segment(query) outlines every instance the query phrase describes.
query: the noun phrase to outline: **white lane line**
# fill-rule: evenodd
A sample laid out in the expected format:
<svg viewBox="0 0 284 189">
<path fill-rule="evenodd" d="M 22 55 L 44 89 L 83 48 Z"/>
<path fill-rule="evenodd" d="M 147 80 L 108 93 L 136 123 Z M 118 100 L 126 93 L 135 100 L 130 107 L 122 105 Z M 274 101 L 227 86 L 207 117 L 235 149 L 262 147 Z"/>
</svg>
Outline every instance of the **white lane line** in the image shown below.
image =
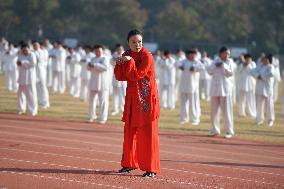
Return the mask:
<svg viewBox="0 0 284 189">
<path fill-rule="evenodd" d="M 77 167 L 66 165 L 52 163 L 42 162 L 35 161 L 23 160 L 16 159 L 3 157 L 4 158 L 0 158 L 0 159 L 8 161 L 14 161 L 24 163 L 39 164 L 53 166 L 57 166 L 61 167 L 74 169 L 81 170 L 85 170 L 89 171 L 98 172 L 103 171 L 99 169 L 91 169 L 87 168 Z M 217 187 L 201 184 L 194 183 L 190 182 L 181 182 L 168 179 L 154 178 L 153 178 L 154 180 L 164 182 L 169 182 L 173 184 L 189 185 L 205 187 L 207 188 L 222 189 Z M 39 177 L 43 177 L 45 176 L 41 176 Z"/>
<path fill-rule="evenodd" d="M 52 177 L 50 176 L 47 177 L 47 176 L 40 175 L 27 173 L 20 173 L 13 171 L 8 171 L 2 170 L 4 171 L 0 171 L 0 173 L 9 174 L 19 175 L 26 176 L 34 177 L 53 180 L 57 180 L 69 183 L 76 183 L 89 185 L 93 185 L 107 187 L 122 189 L 128 189 L 130 188 L 126 188 L 119 186 L 111 185 L 107 185 L 99 183 L 90 182 L 84 181 L 84 182 L 79 180 L 73 179 L 68 180 L 68 179 Z"/>
<path fill-rule="evenodd" d="M 88 160 L 93 161 L 105 162 L 110 163 L 119 163 L 121 162 L 106 160 L 98 159 L 85 157 L 75 156 L 60 154 L 53 153 L 39 152 L 28 150 L 23 150 L 8 148 L 0 148 L 0 150 L 5 150 L 14 151 L 25 152 L 29 153 L 40 154 L 54 156 L 66 157 L 71 158 Z"/>
<path fill-rule="evenodd" d="M 219 160 L 223 162 L 224 161 L 236 162 L 241 163 L 251 163 L 255 165 L 266 166 L 278 166 L 278 165 L 263 163 L 259 163 L 250 161 L 240 160 L 228 158 L 213 157 L 208 155 L 201 155 L 185 153 L 172 152 L 170 151 L 160 150 L 161 153 L 165 153 L 170 154 L 184 156 L 194 157 L 208 159 L 208 158 L 212 160 L 213 159 Z M 7 134 L 14 135 L 27 136 L 37 138 L 51 139 L 56 140 L 70 142 L 77 142 L 85 144 L 97 145 L 102 146 L 107 146 L 112 147 L 116 146 L 120 148 L 121 148 L 121 145 L 110 144 L 102 143 L 87 142 L 80 140 L 69 139 L 65 139 L 54 137 L 50 137 L 37 135 L 25 134 L 17 133 L 5 132 L 3 132 Z M 2 132 L 1 130 L 0 134 Z M 277 168 L 280 169 L 282 168 Z"/>
<path fill-rule="evenodd" d="M 228 150 L 218 150 L 210 148 L 202 147 L 196 147 L 190 146 L 190 149 L 203 150 L 217 152 L 227 153 L 232 155 L 236 154 L 237 155 L 242 155 L 254 157 L 261 157 L 273 159 L 278 159 L 283 160 L 284 158 L 278 157 L 251 154 L 239 152 L 228 152 Z M 75 133 L 71 133 L 67 131 L 62 132 L 58 131 L 54 131 L 46 129 L 31 128 L 14 126 L 12 125 L 7 125 L 7 124 L 4 126 L 0 126 L 3 127 L 14 128 L 26 130 L 34 130 L 47 132 L 52 133 L 67 135 L 74 135 L 84 137 L 88 136 L 89 137 L 94 137 L 94 135 L 81 134 Z M 96 138 L 101 138 L 114 141 L 121 142 L 121 140 L 114 137 L 104 137 L 96 135 Z M 262 149 L 261 150 L 250 148 L 249 149 L 245 148 L 248 150 L 255 150 L 262 151 L 262 152 L 266 151 L 270 153 L 272 152 L 275 153 L 275 151 L 268 150 Z M 166 145 L 161 145 L 175 148 L 177 146 L 168 144 Z M 188 146 L 185 146 L 179 145 L 181 149 L 182 148 L 189 149 Z M 52 124 L 50 124 L 50 126 L 55 126 Z"/>
<path fill-rule="evenodd" d="M 120 157 L 121 153 L 117 153 L 105 151 L 93 150 L 81 148 L 70 147 L 54 145 L 38 143 L 30 142 L 25 142 L 20 140 L 4 139 L 0 139 L 1 142 L 1 140 L 6 141 L 17 142 L 25 144 L 29 144 L 43 146 L 53 147 L 66 149 L 81 150 L 79 151 L 93 152 L 104 153 L 118 155 L 119 155 Z M 233 167 L 227 166 L 218 165 L 214 165 L 199 163 L 194 163 L 192 164 L 196 164 L 207 167 L 206 166 L 222 168 L 238 170 L 243 171 L 247 171 L 255 173 L 266 174 L 271 175 L 280 176 L 284 177 L 284 174 L 273 173 L 271 172 L 258 171 L 250 169 L 240 168 Z"/>
<path fill-rule="evenodd" d="M 27 144 L 36 145 L 52 147 L 67 149 L 77 150 L 82 151 L 92 152 L 105 153 L 110 154 L 121 155 L 121 153 L 118 153 L 106 151 L 95 150 L 91 149 L 79 148 L 67 146 L 56 145 L 48 144 L 39 143 L 31 142 L 26 142 L 21 140 L 5 139 L 0 139 L 0 141 L 4 141 L 9 142 L 7 141 L 14 142 L 18 142 L 22 144 Z"/>
<path fill-rule="evenodd" d="M 257 180 L 246 179 L 235 177 L 225 176 L 212 174 L 206 173 L 197 172 L 184 170 L 174 169 L 166 168 L 162 168 L 163 170 L 179 172 L 194 174 L 206 176 L 211 177 L 213 177 L 232 180 L 238 180 L 257 183 L 268 185 L 284 186 L 283 184 L 272 183 L 266 182 L 257 181 Z M 53 153 L 49 153 L 39 152 L 27 150 L 21 150 L 9 148 L 0 148 L 0 150 L 6 150 L 15 151 L 26 152 L 31 153 L 48 155 L 55 156 L 67 157 L 72 158 L 89 160 L 96 161 L 106 162 L 111 163 L 115 163 L 119 164 L 120 162 L 105 160 L 99 159 L 85 158 L 87 157 L 73 156 L 65 155 Z"/>
</svg>

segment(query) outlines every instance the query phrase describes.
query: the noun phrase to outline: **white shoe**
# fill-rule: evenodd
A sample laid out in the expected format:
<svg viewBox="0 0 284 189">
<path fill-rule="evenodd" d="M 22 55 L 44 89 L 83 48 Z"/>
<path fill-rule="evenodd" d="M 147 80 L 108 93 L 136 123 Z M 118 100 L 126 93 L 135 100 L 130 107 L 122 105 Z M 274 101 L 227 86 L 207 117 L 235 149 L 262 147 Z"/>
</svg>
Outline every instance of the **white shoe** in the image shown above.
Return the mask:
<svg viewBox="0 0 284 189">
<path fill-rule="evenodd" d="M 262 121 L 260 121 L 256 123 L 258 124 L 256 125 L 261 125 L 265 122 Z"/>
<path fill-rule="evenodd" d="M 232 138 L 233 135 L 228 133 L 227 134 L 226 133 L 224 137 L 227 139 Z"/>
<path fill-rule="evenodd" d="M 196 121 L 191 123 L 193 124 L 191 125 L 195 126 L 199 125 L 200 121 Z"/>
<path fill-rule="evenodd" d="M 118 114 L 120 112 L 116 111 L 114 111 L 110 113 L 112 114 L 110 115 L 114 116 Z"/>
<path fill-rule="evenodd" d="M 271 119 L 268 123 L 268 126 L 271 127 L 272 127 L 274 123 Z"/>
<path fill-rule="evenodd" d="M 219 135 L 220 134 L 213 131 L 209 131 L 208 136 L 210 137 L 214 137 Z"/>
<path fill-rule="evenodd" d="M 19 110 L 18 115 L 21 115 L 25 113 L 24 111 L 20 111 Z"/>
<path fill-rule="evenodd" d="M 106 120 L 101 120 L 97 122 L 100 124 L 105 124 L 106 122 Z"/>
<path fill-rule="evenodd" d="M 37 113 L 35 112 L 30 115 L 34 116 L 32 117 L 37 116 Z"/>
<path fill-rule="evenodd" d="M 48 105 L 46 105 L 41 108 L 46 109 L 47 109 L 51 106 Z"/>
<path fill-rule="evenodd" d="M 93 123 L 94 121 L 95 120 L 91 118 L 87 121 L 90 123 Z"/>
<path fill-rule="evenodd" d="M 180 125 L 181 123 L 182 125 L 187 123 L 189 121 L 180 121 Z"/>
</svg>

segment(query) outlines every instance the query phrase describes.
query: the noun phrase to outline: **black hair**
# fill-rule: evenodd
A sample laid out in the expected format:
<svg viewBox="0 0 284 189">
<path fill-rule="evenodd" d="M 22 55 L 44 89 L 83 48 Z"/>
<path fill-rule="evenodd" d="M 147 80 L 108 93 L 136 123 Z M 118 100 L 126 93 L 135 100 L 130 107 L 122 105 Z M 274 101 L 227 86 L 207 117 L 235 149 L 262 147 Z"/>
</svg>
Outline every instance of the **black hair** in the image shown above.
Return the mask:
<svg viewBox="0 0 284 189">
<path fill-rule="evenodd" d="M 115 45 L 115 49 L 120 48 L 118 47 L 123 47 L 122 44 L 118 43 Z"/>
<path fill-rule="evenodd" d="M 268 59 L 270 64 L 271 64 L 273 59 L 273 55 L 272 54 L 268 54 L 264 57 Z"/>
<path fill-rule="evenodd" d="M 134 36 L 135 35 L 139 35 L 143 36 L 142 32 L 137 29 L 134 29 L 130 31 L 129 32 L 127 36 L 127 41 L 129 41 L 130 37 Z"/>
<path fill-rule="evenodd" d="M 91 49 L 93 48 L 89 45 L 85 45 L 84 48 L 85 49 Z"/>
<path fill-rule="evenodd" d="M 166 56 L 170 54 L 170 51 L 169 50 L 165 50 L 164 53 L 165 57 Z"/>
<path fill-rule="evenodd" d="M 94 47 L 94 49 L 97 49 L 102 48 L 103 50 L 103 46 L 99 44 L 95 44 Z"/>
<path fill-rule="evenodd" d="M 225 46 L 224 46 L 219 49 L 219 53 L 221 53 L 225 52 L 229 50 L 230 49 Z"/>
<path fill-rule="evenodd" d="M 191 50 L 186 50 L 185 53 L 186 55 L 193 54 L 197 54 L 197 51 L 194 49 L 189 49 Z"/>
<path fill-rule="evenodd" d="M 245 59 L 252 58 L 251 54 L 247 53 L 243 55 Z"/>
<path fill-rule="evenodd" d="M 26 43 L 24 42 L 19 45 L 21 45 L 21 49 L 25 48 L 29 48 L 29 45 Z"/>
</svg>

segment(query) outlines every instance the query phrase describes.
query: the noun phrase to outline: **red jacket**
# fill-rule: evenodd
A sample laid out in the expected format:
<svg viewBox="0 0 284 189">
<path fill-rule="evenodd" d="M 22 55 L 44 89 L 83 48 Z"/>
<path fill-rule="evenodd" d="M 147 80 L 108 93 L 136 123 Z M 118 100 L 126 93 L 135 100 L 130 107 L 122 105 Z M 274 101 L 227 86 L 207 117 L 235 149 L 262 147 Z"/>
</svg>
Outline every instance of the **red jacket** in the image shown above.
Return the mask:
<svg viewBox="0 0 284 189">
<path fill-rule="evenodd" d="M 133 58 L 121 65 L 116 64 L 114 71 L 115 76 L 117 80 L 122 81 L 127 81 L 127 88 L 125 100 L 125 106 L 122 121 L 126 122 L 130 122 L 130 126 L 137 127 L 147 125 L 159 117 L 160 109 L 158 92 L 155 77 L 155 68 L 153 56 L 151 54 L 147 49 L 143 47 L 140 52 L 134 52 L 130 50 L 126 51 L 122 56 L 130 56 Z"/>
</svg>

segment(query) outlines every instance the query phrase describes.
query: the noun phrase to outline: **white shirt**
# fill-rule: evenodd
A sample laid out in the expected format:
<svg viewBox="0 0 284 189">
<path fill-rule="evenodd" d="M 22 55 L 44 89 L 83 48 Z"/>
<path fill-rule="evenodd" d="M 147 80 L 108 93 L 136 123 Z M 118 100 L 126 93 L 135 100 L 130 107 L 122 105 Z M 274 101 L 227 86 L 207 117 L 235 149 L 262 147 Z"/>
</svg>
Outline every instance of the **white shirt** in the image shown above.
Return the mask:
<svg viewBox="0 0 284 189">
<path fill-rule="evenodd" d="M 258 95 L 262 95 L 267 97 L 273 95 L 273 91 L 274 73 L 274 66 L 270 64 L 266 65 L 261 64 L 256 67 L 256 68 L 252 70 L 251 74 L 256 78 L 256 85 L 255 94 Z M 260 75 L 261 79 L 257 79 Z"/>
<path fill-rule="evenodd" d="M 180 62 L 180 66 L 183 67 L 182 74 L 181 72 L 180 88 L 180 92 L 183 93 L 195 93 L 199 91 L 199 79 L 200 75 L 199 73 L 203 68 L 203 67 L 202 63 L 196 60 L 195 61 L 191 61 L 187 59 L 184 60 Z M 192 67 L 194 68 L 194 71 L 190 71 L 191 66 Z"/>
<path fill-rule="evenodd" d="M 212 76 L 210 90 L 210 96 L 227 96 L 232 95 L 233 89 L 233 83 L 231 78 L 233 74 L 233 61 L 230 59 L 223 61 L 219 58 L 216 58 L 211 65 L 212 66 L 209 66 L 207 70 L 210 76 L 211 75 Z M 218 67 L 215 64 L 219 62 L 223 62 L 222 66 Z"/>
<path fill-rule="evenodd" d="M 66 53 L 65 49 L 61 47 L 57 49 L 55 47 L 51 52 L 51 56 L 53 57 L 52 60 L 52 70 L 55 71 L 61 72 L 65 70 Z"/>
<path fill-rule="evenodd" d="M 108 71 L 109 67 L 109 63 L 106 58 L 107 57 L 101 56 L 103 57 L 94 57 L 91 61 L 91 65 L 95 66 L 93 67 L 88 67 L 88 68 L 91 72 L 91 77 L 89 85 L 91 91 L 98 91 L 109 90 L 109 75 Z"/>
<path fill-rule="evenodd" d="M 113 73 L 112 78 L 112 86 L 119 87 L 125 86 L 126 88 L 127 82 L 125 81 L 120 81 L 116 80 L 115 76 L 114 75 Z M 116 61 L 113 59 L 119 57 L 125 52 L 123 52 L 120 54 L 116 52 L 114 52 L 112 56 L 113 58 L 111 60 L 111 64 L 114 70 L 115 64 L 116 66 Z"/>
<path fill-rule="evenodd" d="M 81 60 L 81 68 L 82 66 L 81 74 L 81 78 L 84 80 L 90 80 L 91 74 L 91 73 L 88 69 L 88 63 L 92 62 L 91 61 L 95 56 L 95 54 L 91 52 L 87 53 L 86 53 L 84 57 Z"/>
<path fill-rule="evenodd" d="M 246 92 L 251 91 L 255 91 L 256 80 L 255 79 L 251 74 L 252 70 L 257 67 L 256 66 L 255 62 L 251 61 L 253 62 L 249 63 L 246 67 L 244 64 L 240 64 L 238 68 L 238 75 L 239 79 L 238 86 L 240 91 L 244 91 Z"/>
<path fill-rule="evenodd" d="M 12 71 L 17 69 L 17 62 L 18 56 L 17 52 L 18 53 L 17 49 L 12 49 L 5 52 L 4 52 L 2 56 L 3 69 L 4 73 L 6 71 Z M 8 55 L 7 53 L 8 52 Z"/>
<path fill-rule="evenodd" d="M 36 82 L 36 58 L 35 54 L 31 52 L 30 54 L 26 56 L 21 53 L 19 54 L 18 59 L 21 63 L 21 64 L 22 65 L 18 66 L 19 70 L 19 76 L 18 81 L 19 85 L 24 85 L 35 84 Z"/>
<path fill-rule="evenodd" d="M 279 59 L 275 57 L 273 57 L 272 60 L 272 64 L 274 67 L 274 77 L 275 81 L 281 81 L 280 67 L 279 69 L 280 66 Z"/>
<path fill-rule="evenodd" d="M 170 57 L 169 58 L 161 59 L 162 60 L 158 61 L 159 69 L 159 81 L 161 85 L 174 85 L 176 80 L 176 73 L 175 62 L 176 62 L 174 58 Z"/>
<path fill-rule="evenodd" d="M 70 56 L 70 76 L 74 78 L 77 78 L 81 76 L 81 67 L 80 60 L 81 62 L 81 57 L 79 52 L 73 51 L 73 52 Z"/>
<path fill-rule="evenodd" d="M 207 57 L 203 57 L 202 59 L 201 57 L 201 63 L 204 65 L 202 70 L 200 72 L 200 79 L 204 80 L 208 80 L 212 77 L 208 74 L 207 69 L 212 63 L 212 60 L 211 59 Z"/>
</svg>

